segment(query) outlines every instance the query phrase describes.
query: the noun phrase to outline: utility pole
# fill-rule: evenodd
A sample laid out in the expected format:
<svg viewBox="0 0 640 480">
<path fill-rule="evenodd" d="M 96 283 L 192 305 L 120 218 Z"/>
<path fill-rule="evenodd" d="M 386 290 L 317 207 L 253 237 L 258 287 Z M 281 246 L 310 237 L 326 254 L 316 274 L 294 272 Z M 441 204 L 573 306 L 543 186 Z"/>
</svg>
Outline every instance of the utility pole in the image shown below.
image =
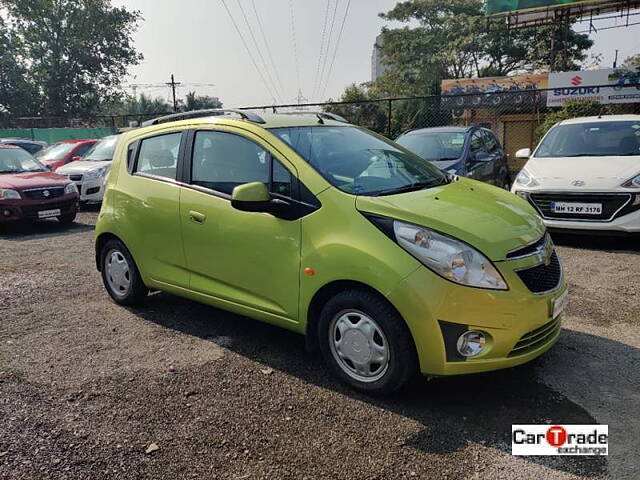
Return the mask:
<svg viewBox="0 0 640 480">
<path fill-rule="evenodd" d="M 179 82 L 175 82 L 175 79 L 173 73 L 171 76 L 171 82 L 166 84 L 166 85 L 170 87 L 172 91 L 174 112 L 177 112 L 178 108 L 176 94 L 176 87 L 182 84 Z"/>
<path fill-rule="evenodd" d="M 615 69 L 617 68 L 618 54 L 619 50 L 617 48 L 615 51 L 615 56 L 613 64 L 613 68 Z"/>
</svg>

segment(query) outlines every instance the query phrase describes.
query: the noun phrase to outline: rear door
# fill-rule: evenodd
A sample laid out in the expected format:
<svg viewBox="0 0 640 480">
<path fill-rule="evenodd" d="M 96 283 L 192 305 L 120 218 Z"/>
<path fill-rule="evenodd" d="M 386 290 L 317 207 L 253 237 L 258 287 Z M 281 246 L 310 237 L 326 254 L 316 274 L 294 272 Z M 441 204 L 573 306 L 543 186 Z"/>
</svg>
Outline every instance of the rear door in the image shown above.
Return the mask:
<svg viewBox="0 0 640 480">
<path fill-rule="evenodd" d="M 299 283 L 301 219 L 287 220 L 265 213 L 242 212 L 233 208 L 230 201 L 233 189 L 239 185 L 251 182 L 262 182 L 268 185 L 273 195 L 284 200 L 292 199 L 295 195 L 297 173 L 292 165 L 258 137 L 241 129 L 220 127 L 216 130 L 201 130 L 191 133 L 187 153 L 187 173 L 181 198 L 180 213 L 187 265 L 191 273 L 190 288 L 229 303 L 283 317 L 288 320 L 297 321 Z"/>
<path fill-rule="evenodd" d="M 187 288 L 189 281 L 189 274 L 186 268 L 180 224 L 179 204 L 181 187 L 176 180 L 178 176 L 178 160 L 184 148 L 183 132 L 171 130 L 142 138 L 129 145 L 128 175 L 119 176 L 117 186 L 118 198 L 116 215 L 123 226 L 122 230 L 126 233 L 126 242 L 144 275 L 159 283 Z"/>
</svg>

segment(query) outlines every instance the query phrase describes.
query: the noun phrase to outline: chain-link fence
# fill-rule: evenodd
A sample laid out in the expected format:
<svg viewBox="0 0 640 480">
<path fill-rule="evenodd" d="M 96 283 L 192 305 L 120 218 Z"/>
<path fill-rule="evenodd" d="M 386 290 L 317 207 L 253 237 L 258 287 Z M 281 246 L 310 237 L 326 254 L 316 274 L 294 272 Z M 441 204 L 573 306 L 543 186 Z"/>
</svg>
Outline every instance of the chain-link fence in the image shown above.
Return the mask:
<svg viewBox="0 0 640 480">
<path fill-rule="evenodd" d="M 640 84 L 626 84 L 567 88 L 563 89 L 511 89 L 496 91 L 461 91 L 454 94 L 404 98 L 393 98 L 366 100 L 355 102 L 334 102 L 313 104 L 243 107 L 249 109 L 270 112 L 297 111 L 325 111 L 341 115 L 352 123 L 363 126 L 393 139 L 397 138 L 403 132 L 414 129 L 444 126 L 465 126 L 478 125 L 492 130 L 500 140 L 508 157 L 510 169 L 517 172 L 524 162 L 515 158 L 515 152 L 522 148 L 533 148 L 550 125 L 548 120 L 554 118 L 564 100 L 573 98 L 591 100 L 589 108 L 584 108 L 575 116 L 624 113 L 640 113 L 640 99 Z M 604 102 L 630 102 L 626 103 L 608 103 Z"/>
<path fill-rule="evenodd" d="M 498 86 L 492 91 L 483 91 L 474 87 L 458 90 L 451 94 L 416 97 L 374 99 L 351 102 L 337 102 L 250 106 L 241 109 L 269 112 L 322 111 L 339 114 L 352 123 L 365 127 L 394 139 L 406 130 L 443 126 L 463 126 L 478 125 L 491 129 L 499 138 L 508 157 L 511 170 L 518 171 L 523 164 L 515 158 L 515 152 L 522 148 L 533 148 L 547 128 L 562 103 L 559 99 L 573 98 L 594 100 L 588 109 L 579 110 L 575 116 L 621 113 L 640 113 L 640 83 L 619 83 L 619 84 L 583 87 L 579 86 L 560 89 L 509 88 L 500 90 Z M 165 115 L 171 112 L 86 117 L 82 118 L 57 117 L 7 118 L 0 120 L 0 128 L 42 129 L 47 128 L 110 128 L 114 130 L 136 126 L 149 119 Z"/>
</svg>

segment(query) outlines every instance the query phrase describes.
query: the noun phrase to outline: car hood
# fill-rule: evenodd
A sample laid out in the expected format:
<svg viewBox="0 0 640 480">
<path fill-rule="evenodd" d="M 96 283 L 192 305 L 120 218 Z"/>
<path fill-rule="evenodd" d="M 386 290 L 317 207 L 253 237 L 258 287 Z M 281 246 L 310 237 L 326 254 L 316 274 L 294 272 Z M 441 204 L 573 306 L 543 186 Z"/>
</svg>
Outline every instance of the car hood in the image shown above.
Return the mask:
<svg viewBox="0 0 640 480">
<path fill-rule="evenodd" d="M 640 156 L 623 156 L 617 157 L 609 156 L 607 157 L 567 157 L 533 158 L 528 161 L 525 168 L 539 183 L 538 189 L 551 190 L 555 189 L 583 191 L 609 189 L 616 189 L 627 180 L 640 173 Z M 572 185 L 577 181 L 579 185 Z"/>
<path fill-rule="evenodd" d="M 0 188 L 21 190 L 34 188 L 63 186 L 69 183 L 68 179 L 55 173 L 49 172 L 25 172 L 27 173 L 11 174 L 0 174 Z"/>
<path fill-rule="evenodd" d="M 112 162 L 102 161 L 76 161 L 59 168 L 57 171 L 58 173 L 66 175 L 78 173 L 79 174 L 100 168 L 105 167 L 110 167 Z"/>
<path fill-rule="evenodd" d="M 443 186 L 401 194 L 376 197 L 357 197 L 356 206 L 360 211 L 372 213 L 431 228 L 464 241 L 480 251 L 492 260 L 505 260 L 507 252 L 538 240 L 543 234 L 545 230 L 544 224 L 533 208 L 527 202 L 504 190 L 480 182 L 460 177 L 457 181 Z"/>
</svg>

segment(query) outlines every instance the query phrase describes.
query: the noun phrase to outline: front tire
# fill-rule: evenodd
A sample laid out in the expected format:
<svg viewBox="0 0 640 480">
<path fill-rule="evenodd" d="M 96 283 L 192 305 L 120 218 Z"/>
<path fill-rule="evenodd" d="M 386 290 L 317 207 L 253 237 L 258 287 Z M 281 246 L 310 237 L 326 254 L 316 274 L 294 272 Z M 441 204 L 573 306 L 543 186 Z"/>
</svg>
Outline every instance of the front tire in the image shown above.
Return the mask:
<svg viewBox="0 0 640 480">
<path fill-rule="evenodd" d="M 118 240 L 112 239 L 107 242 L 101 250 L 100 259 L 101 273 L 104 285 L 107 291 L 114 301 L 120 305 L 129 306 L 139 305 L 148 294 L 148 289 L 144 284 L 138 269 L 131 255 L 125 245 Z"/>
<path fill-rule="evenodd" d="M 406 325 L 395 309 L 380 296 L 364 290 L 349 290 L 337 294 L 326 303 L 321 312 L 318 324 L 318 335 L 321 351 L 325 361 L 340 379 L 354 389 L 373 394 L 388 394 L 402 387 L 418 373 L 418 363 L 414 342 Z"/>
</svg>

